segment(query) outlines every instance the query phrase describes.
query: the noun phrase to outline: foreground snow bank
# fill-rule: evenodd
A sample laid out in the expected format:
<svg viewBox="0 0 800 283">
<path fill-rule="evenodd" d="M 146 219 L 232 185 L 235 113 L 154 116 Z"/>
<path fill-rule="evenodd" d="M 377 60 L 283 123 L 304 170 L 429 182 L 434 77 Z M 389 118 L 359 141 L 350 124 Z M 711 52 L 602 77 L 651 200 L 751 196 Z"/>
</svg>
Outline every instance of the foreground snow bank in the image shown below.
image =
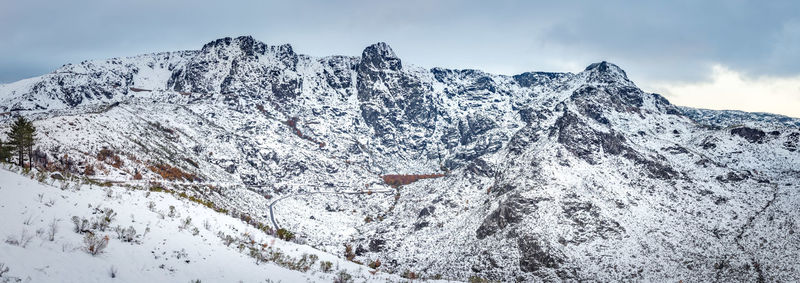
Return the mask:
<svg viewBox="0 0 800 283">
<path fill-rule="evenodd" d="M 44 184 L 6 168 L 0 168 L 0 261 L 0 282 L 134 282 L 187 282 L 198 280 L 205 282 L 260 282 L 269 281 L 302 282 L 330 281 L 349 276 L 358 281 L 401 281 L 400 277 L 379 273 L 374 276 L 369 268 L 346 261 L 307 246 L 282 241 L 229 216 L 220 214 L 199 204 L 177 198 L 170 194 L 120 187 L 106 188 L 88 185 L 62 184 L 57 181 L 48 181 Z"/>
</svg>

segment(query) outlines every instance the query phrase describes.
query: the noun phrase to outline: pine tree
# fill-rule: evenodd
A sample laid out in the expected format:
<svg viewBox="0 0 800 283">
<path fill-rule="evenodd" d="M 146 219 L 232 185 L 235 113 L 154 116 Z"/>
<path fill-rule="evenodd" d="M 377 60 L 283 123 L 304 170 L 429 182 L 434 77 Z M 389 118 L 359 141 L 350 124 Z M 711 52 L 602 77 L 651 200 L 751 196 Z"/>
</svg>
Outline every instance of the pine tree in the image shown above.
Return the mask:
<svg viewBox="0 0 800 283">
<path fill-rule="evenodd" d="M 11 155 L 10 149 L 8 143 L 0 139 L 0 162 L 7 162 Z"/>
<path fill-rule="evenodd" d="M 36 140 L 36 129 L 32 122 L 33 121 L 26 121 L 24 129 L 24 143 L 27 149 L 28 154 L 29 166 L 33 166 L 34 159 L 33 158 L 33 146 Z"/>
<path fill-rule="evenodd" d="M 25 156 L 27 154 L 30 162 L 31 161 L 33 144 L 35 143 L 36 129 L 30 121 L 19 115 L 12 125 L 10 130 L 7 134 L 9 140 L 8 143 L 11 147 L 11 149 L 17 157 L 17 162 L 20 167 L 24 166 Z"/>
</svg>

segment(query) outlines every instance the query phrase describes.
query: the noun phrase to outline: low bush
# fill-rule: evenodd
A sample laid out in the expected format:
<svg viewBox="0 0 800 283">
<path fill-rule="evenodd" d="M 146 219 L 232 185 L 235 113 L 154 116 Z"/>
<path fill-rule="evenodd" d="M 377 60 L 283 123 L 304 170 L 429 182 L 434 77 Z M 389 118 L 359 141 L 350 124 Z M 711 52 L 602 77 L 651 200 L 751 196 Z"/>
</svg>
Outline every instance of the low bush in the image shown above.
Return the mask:
<svg viewBox="0 0 800 283">
<path fill-rule="evenodd" d="M 295 235 L 291 232 L 283 228 L 281 228 L 277 230 L 277 234 L 279 238 L 286 241 L 290 241 L 294 239 L 295 237 Z"/>
<path fill-rule="evenodd" d="M 0 263 L 0 277 L 1 279 L 4 275 L 4 274 L 9 272 L 10 268 L 5 265 L 5 263 Z"/>
<path fill-rule="evenodd" d="M 105 231 L 109 229 L 111 225 L 111 223 L 115 220 L 117 213 L 112 210 L 114 209 L 108 208 L 103 209 L 95 208 L 94 214 L 99 214 L 96 220 L 92 224 L 92 229 L 101 231 Z"/>
<path fill-rule="evenodd" d="M 190 216 L 188 216 L 183 220 L 182 221 L 180 227 L 179 225 L 179 230 L 189 229 L 192 225 L 192 220 Z"/>
<path fill-rule="evenodd" d="M 352 275 L 348 274 L 345 270 L 341 270 L 337 275 L 337 276 L 334 280 L 335 283 L 346 283 L 353 282 L 353 280 Z"/>
<path fill-rule="evenodd" d="M 85 168 L 84 169 L 83 174 L 87 176 L 92 176 L 96 174 L 96 172 L 93 164 L 87 164 Z"/>
<path fill-rule="evenodd" d="M 54 218 L 50 223 L 48 226 L 48 234 L 47 232 L 48 240 L 51 241 L 51 242 L 55 240 L 55 236 L 58 230 L 58 224 L 60 221 L 61 220 L 57 219 Z"/>
<path fill-rule="evenodd" d="M 107 235 L 102 237 L 95 236 L 93 233 L 87 233 L 84 239 L 85 248 L 88 253 L 94 256 L 102 253 L 108 245 L 109 241 L 109 237 Z"/>
<path fill-rule="evenodd" d="M 349 261 L 353 261 L 355 257 L 352 246 L 348 244 L 345 244 L 345 258 Z"/>
<path fill-rule="evenodd" d="M 472 275 L 474 276 L 470 276 L 468 280 L 469 283 L 488 283 L 491 282 L 487 279 L 480 277 L 476 275 Z"/>
<path fill-rule="evenodd" d="M 381 266 L 381 262 L 378 258 L 378 260 L 376 260 L 370 263 L 369 264 L 368 266 L 373 269 L 376 269 L 380 267 Z"/>
<path fill-rule="evenodd" d="M 179 216 L 179 215 L 176 210 L 175 206 L 170 205 L 169 207 L 169 211 L 167 216 L 171 217 L 169 218 L 174 218 Z"/>
<path fill-rule="evenodd" d="M 23 229 L 19 236 L 8 236 L 5 242 L 10 245 L 19 246 L 23 248 L 27 247 L 27 246 L 31 241 L 32 240 L 34 235 L 28 233 L 27 229 Z"/>
<path fill-rule="evenodd" d="M 141 235 L 138 235 L 134 227 L 132 226 L 127 227 L 129 228 L 123 228 L 118 226 L 115 230 L 117 234 L 117 239 L 121 240 L 123 242 L 133 243 L 137 243 L 140 236 Z"/>
<path fill-rule="evenodd" d="M 417 274 L 409 270 L 405 270 L 401 276 L 402 277 L 408 279 L 416 279 L 418 278 Z"/>
<path fill-rule="evenodd" d="M 74 216 L 72 217 L 72 221 L 74 224 L 74 232 L 79 234 L 83 234 L 89 232 L 91 232 L 91 226 L 88 219 L 82 218 L 77 217 L 79 216 Z"/>
<path fill-rule="evenodd" d="M 329 261 L 323 261 L 321 262 L 320 263 L 320 268 L 322 272 L 328 273 L 332 271 L 333 267 L 333 263 Z"/>
</svg>

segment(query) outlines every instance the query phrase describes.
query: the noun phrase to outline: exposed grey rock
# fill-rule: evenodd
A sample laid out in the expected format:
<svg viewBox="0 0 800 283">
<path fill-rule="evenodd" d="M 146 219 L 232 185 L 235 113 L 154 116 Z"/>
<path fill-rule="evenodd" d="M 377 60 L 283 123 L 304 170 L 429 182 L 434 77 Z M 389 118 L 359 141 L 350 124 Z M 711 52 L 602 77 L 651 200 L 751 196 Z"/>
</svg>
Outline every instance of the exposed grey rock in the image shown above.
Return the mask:
<svg viewBox="0 0 800 283">
<path fill-rule="evenodd" d="M 479 239 L 483 239 L 494 234 L 510 225 L 518 223 L 522 221 L 524 217 L 537 209 L 536 204 L 542 199 L 526 199 L 517 194 L 509 197 L 505 201 L 501 202 L 499 206 L 485 218 L 482 224 L 476 231 L 476 237 Z"/>
<path fill-rule="evenodd" d="M 788 150 L 793 152 L 797 150 L 798 149 L 798 145 L 800 145 L 800 132 L 795 132 L 788 135 L 787 136 L 786 140 L 783 144 L 784 147 Z"/>
<path fill-rule="evenodd" d="M 764 131 L 757 129 L 746 127 L 741 127 L 730 130 L 731 135 L 737 135 L 743 138 L 752 143 L 763 143 L 763 140 L 766 135 Z"/>
<path fill-rule="evenodd" d="M 545 243 L 542 242 L 533 236 L 525 236 L 517 239 L 517 243 L 521 256 L 519 262 L 520 269 L 525 272 L 535 272 L 544 268 L 555 269 L 565 262 L 562 255 Z"/>
</svg>

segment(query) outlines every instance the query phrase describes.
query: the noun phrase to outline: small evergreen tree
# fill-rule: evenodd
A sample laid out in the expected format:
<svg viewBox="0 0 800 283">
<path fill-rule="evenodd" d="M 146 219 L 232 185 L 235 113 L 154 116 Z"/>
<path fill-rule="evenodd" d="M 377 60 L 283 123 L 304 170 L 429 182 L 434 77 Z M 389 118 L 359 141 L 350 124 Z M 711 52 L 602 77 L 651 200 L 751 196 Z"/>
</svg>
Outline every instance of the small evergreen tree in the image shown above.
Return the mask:
<svg viewBox="0 0 800 283">
<path fill-rule="evenodd" d="M 27 152 L 29 162 L 32 160 L 32 149 L 35 142 L 36 134 L 36 129 L 30 121 L 19 115 L 12 125 L 10 130 L 7 134 L 9 140 L 8 143 L 11 147 L 11 151 L 13 151 L 17 157 L 17 162 L 20 167 L 24 166 L 25 157 Z"/>
<path fill-rule="evenodd" d="M 0 162 L 8 162 L 8 161 L 11 157 L 11 149 L 8 144 L 8 143 L 0 139 Z"/>
<path fill-rule="evenodd" d="M 24 131 L 24 136 L 25 138 L 24 143 L 27 149 L 29 164 L 30 162 L 29 166 L 33 166 L 34 161 L 33 156 L 34 151 L 33 150 L 33 146 L 36 140 L 36 129 L 32 122 L 33 121 L 26 121 Z"/>
</svg>

